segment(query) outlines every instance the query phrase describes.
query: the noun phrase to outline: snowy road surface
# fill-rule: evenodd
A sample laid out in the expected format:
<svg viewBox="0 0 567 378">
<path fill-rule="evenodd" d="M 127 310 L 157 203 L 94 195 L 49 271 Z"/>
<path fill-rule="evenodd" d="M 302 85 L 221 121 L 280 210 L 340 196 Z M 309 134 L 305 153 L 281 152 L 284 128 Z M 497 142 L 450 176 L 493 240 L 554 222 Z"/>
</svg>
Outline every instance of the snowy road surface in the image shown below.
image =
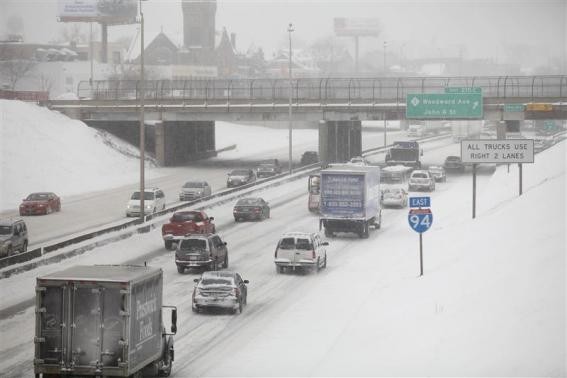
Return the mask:
<svg viewBox="0 0 567 378">
<path fill-rule="evenodd" d="M 54 266 L 47 266 L 3 280 L 3 296 L 27 298 L 33 295 L 34 277 L 68 265 L 130 261 L 149 252 L 155 256 L 147 264 L 163 267 L 165 275 L 165 303 L 179 306 L 179 316 L 174 376 L 308 376 L 413 375 L 505 375 L 560 376 L 565 373 L 565 291 L 564 286 L 565 262 L 564 165 L 543 177 L 525 171 L 526 191 L 523 197 L 508 196 L 504 189 L 516 183 L 517 173 L 502 166 L 493 177 L 482 176 L 478 183 L 482 209 L 476 221 L 470 220 L 470 177 L 451 177 L 432 194 L 433 228 L 424 235 L 425 276 L 419 279 L 418 238 L 407 223 L 407 210 L 384 209 L 383 228 L 372 232 L 368 241 L 349 236 L 330 239 L 328 268 L 317 274 L 276 275 L 272 254 L 279 235 L 288 230 L 317 230 L 317 218 L 306 210 L 305 182 L 301 181 L 283 187 L 266 190 L 262 195 L 273 205 L 272 219 L 261 222 L 231 223 L 231 203 L 208 210 L 219 222 L 219 233 L 228 243 L 231 268 L 250 281 L 248 304 L 241 315 L 191 312 L 191 293 L 196 272 L 177 274 L 172 253 L 164 250 L 158 230 L 106 246 Z M 14 342 L 0 346 L 0 370 L 8 376 L 32 376 L 34 311 L 31 307 L 0 322 L 2 337 Z M 533 226 L 554 220 L 543 233 Z M 527 216 L 531 220 L 506 227 L 513 220 Z M 554 157 L 565 153 L 563 142 Z M 544 198 L 555 198 L 561 203 L 552 203 Z"/>
</svg>

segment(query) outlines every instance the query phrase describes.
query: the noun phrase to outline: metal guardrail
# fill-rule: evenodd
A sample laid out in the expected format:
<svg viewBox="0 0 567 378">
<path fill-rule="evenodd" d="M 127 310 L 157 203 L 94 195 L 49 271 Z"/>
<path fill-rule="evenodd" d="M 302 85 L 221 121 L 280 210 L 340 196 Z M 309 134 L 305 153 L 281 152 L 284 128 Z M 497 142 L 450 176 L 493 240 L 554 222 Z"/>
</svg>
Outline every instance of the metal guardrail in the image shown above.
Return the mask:
<svg viewBox="0 0 567 378">
<path fill-rule="evenodd" d="M 215 193 L 210 196 L 191 201 L 180 203 L 157 212 L 146 216 L 143 223 L 140 218 L 127 221 L 118 225 L 103 228 L 54 243 L 39 247 L 27 252 L 5 257 L 0 259 L 0 268 L 2 268 L 31 260 L 62 248 L 89 240 L 99 236 L 123 230 L 135 226 L 140 226 L 137 231 L 140 233 L 149 232 L 151 228 L 151 224 L 146 224 L 146 222 L 151 220 L 155 217 L 174 212 L 184 208 L 193 207 L 197 204 L 217 198 L 222 198 L 215 204 L 220 204 L 229 199 L 233 198 L 233 194 L 253 187 L 262 185 L 261 189 L 268 187 L 280 185 L 281 181 L 275 182 L 266 186 L 263 185 L 287 176 L 295 179 L 299 177 L 303 177 L 302 173 L 309 173 L 320 168 L 319 164 L 317 163 L 298 168 L 294 170 L 294 176 L 290 176 L 285 173 L 260 180 L 256 182 L 225 190 Z M 1 272 L 0 278 L 6 277 L 6 272 Z"/>
<path fill-rule="evenodd" d="M 138 80 L 114 80 L 89 82 L 85 81 L 80 82 L 77 89 L 77 94 L 80 99 L 91 100 L 138 100 L 142 90 L 147 101 L 157 103 L 165 103 L 174 100 L 198 104 L 216 103 L 235 104 L 288 104 L 291 91 L 292 103 L 297 105 L 314 103 L 322 105 L 340 103 L 350 104 L 355 103 L 405 103 L 407 94 L 422 93 L 443 93 L 446 87 L 480 87 L 485 98 L 498 98 L 503 99 L 526 98 L 535 101 L 539 99 L 557 99 L 565 102 L 567 98 L 567 75 L 537 75 L 535 76 L 476 76 L 454 77 L 409 77 L 297 78 L 292 81 L 290 90 L 289 79 L 198 79 L 176 80 L 145 80 L 143 87 Z"/>
</svg>

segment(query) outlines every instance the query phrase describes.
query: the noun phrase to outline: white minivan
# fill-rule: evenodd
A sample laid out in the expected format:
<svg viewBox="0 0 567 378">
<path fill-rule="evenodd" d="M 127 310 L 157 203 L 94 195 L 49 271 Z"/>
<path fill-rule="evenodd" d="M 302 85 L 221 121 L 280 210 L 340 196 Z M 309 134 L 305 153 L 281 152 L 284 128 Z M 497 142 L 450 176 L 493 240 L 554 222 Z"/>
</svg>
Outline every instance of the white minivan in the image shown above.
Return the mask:
<svg viewBox="0 0 567 378">
<path fill-rule="evenodd" d="M 326 268 L 327 262 L 326 247 L 330 244 L 323 241 L 318 233 L 295 232 L 287 232 L 282 235 L 276 248 L 274 258 L 277 273 L 283 273 L 289 270 L 303 269 L 314 270 L 318 272 L 321 269 Z"/>
</svg>

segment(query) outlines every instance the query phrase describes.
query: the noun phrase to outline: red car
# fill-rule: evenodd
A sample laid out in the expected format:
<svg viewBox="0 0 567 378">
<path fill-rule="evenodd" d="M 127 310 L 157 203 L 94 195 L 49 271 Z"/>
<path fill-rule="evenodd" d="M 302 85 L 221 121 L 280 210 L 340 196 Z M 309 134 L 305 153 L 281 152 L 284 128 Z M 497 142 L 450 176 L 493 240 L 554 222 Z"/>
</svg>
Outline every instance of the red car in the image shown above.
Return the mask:
<svg viewBox="0 0 567 378">
<path fill-rule="evenodd" d="M 197 233 L 204 234 L 215 233 L 216 230 L 213 221 L 215 217 L 210 217 L 203 211 L 193 210 L 195 211 L 183 211 L 175 212 L 171 218 L 169 223 L 164 224 L 162 227 L 162 235 L 166 249 L 171 250 L 173 247 L 174 237 Z"/>
<path fill-rule="evenodd" d="M 51 192 L 40 192 L 31 194 L 26 198 L 25 198 L 19 208 L 19 212 L 20 216 L 27 215 L 48 214 L 57 211 L 61 211 L 61 202 L 59 197 L 55 194 Z"/>
</svg>

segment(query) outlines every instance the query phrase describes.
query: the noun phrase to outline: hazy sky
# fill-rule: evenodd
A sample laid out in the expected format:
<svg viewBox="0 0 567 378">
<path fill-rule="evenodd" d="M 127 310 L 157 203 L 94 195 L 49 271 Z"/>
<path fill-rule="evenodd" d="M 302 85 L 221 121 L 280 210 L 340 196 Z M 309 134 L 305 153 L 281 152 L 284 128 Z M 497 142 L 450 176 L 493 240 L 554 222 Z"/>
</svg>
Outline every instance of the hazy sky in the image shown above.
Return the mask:
<svg viewBox="0 0 567 378">
<path fill-rule="evenodd" d="M 539 46 L 538 54 L 542 54 L 542 61 L 556 56 L 565 59 L 567 47 L 567 0 L 364 0 L 217 0 L 216 30 L 221 31 L 223 27 L 237 34 L 237 48 L 244 51 L 252 44 L 263 47 L 268 54 L 287 42 L 287 23 L 292 22 L 295 27 L 293 38 L 297 45 L 309 44 L 320 38 L 333 35 L 333 17 L 376 18 L 380 20 L 382 32 L 377 38 L 362 38 L 361 50 L 381 49 L 384 41 L 388 41 L 388 47 L 411 58 L 422 53 L 412 47 L 414 41 L 438 50 L 440 54 L 456 55 L 461 48 L 465 57 L 502 58 L 506 52 L 505 46 Z M 27 42 L 46 42 L 60 34 L 61 24 L 56 21 L 57 0 L 0 0 L 0 21 L 5 30 L 6 21 L 15 13 L 24 17 L 25 37 Z M 182 44 L 182 22 L 180 0 L 148 0 L 143 3 L 146 20 L 146 41 L 151 40 L 161 29 L 177 43 Z M 124 35 L 134 36 L 137 25 L 110 27 L 110 41 Z"/>
</svg>

